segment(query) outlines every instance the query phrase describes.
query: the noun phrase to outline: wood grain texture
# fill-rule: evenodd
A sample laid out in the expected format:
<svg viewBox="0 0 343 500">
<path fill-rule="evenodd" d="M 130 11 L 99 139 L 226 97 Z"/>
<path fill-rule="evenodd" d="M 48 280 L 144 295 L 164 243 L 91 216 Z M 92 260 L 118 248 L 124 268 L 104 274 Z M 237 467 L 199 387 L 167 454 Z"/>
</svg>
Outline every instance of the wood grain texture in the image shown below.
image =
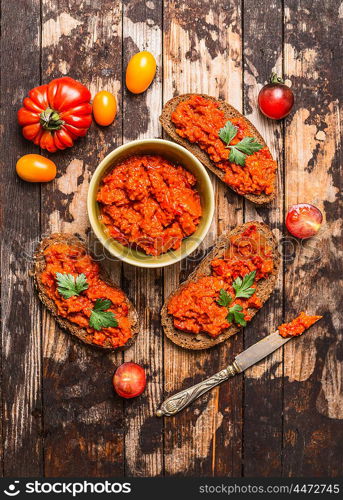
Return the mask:
<svg viewBox="0 0 343 500">
<path fill-rule="evenodd" d="M 269 224 L 278 239 L 282 237 L 284 215 L 283 210 L 283 127 L 282 123 L 267 119 L 260 112 L 257 105 L 258 93 L 273 71 L 282 76 L 283 44 L 282 34 L 283 16 L 281 1 L 261 2 L 259 8 L 255 8 L 256 3 L 248 0 L 244 4 L 245 15 L 244 20 L 244 113 L 262 134 L 278 164 L 277 197 L 270 206 L 263 208 L 256 208 L 250 203 L 246 202 L 245 213 L 245 220 L 259 220 Z M 244 422 L 244 476 L 280 476 L 282 469 L 282 378 L 278 375 L 282 372 L 283 354 L 282 348 L 245 372 L 245 384 L 244 397 L 245 401 Z M 275 330 L 277 326 L 283 322 L 283 266 L 281 265 L 278 284 L 271 298 L 264 306 L 252 323 L 245 328 L 245 347 L 249 346 Z M 259 28 L 264 24 L 268 25 L 268 30 Z"/>
<path fill-rule="evenodd" d="M 111 380 L 116 365 L 122 362 L 122 354 L 105 354 L 79 344 L 57 328 L 50 315 L 45 312 L 43 325 L 44 345 L 44 382 L 43 386 L 45 447 L 45 472 L 47 476 L 115 476 L 124 474 L 124 432 L 123 401 L 118 397 L 114 397 Z M 89 87 L 93 96 L 99 90 L 106 89 L 120 96 L 121 84 L 121 3 L 110 0 L 95 4 L 85 2 L 71 3 L 65 0 L 58 2 L 44 0 L 42 6 L 42 70 L 45 80 L 68 74 Z M 92 173 L 101 159 L 122 141 L 121 118 L 121 101 L 119 99 L 119 114 L 113 127 L 103 128 L 93 124 L 86 138 L 80 139 L 72 149 L 55 154 L 53 158 L 59 167 L 59 177 L 42 190 L 42 232 L 66 231 L 84 235 L 88 228 L 86 205 L 87 188 Z M 118 282 L 121 266 L 114 262 L 107 262 L 100 253 L 99 258 L 111 273 L 112 278 Z"/>
<path fill-rule="evenodd" d="M 242 475 L 243 443 L 243 377 L 236 377 L 214 390 L 218 414 L 223 415 L 222 422 L 216 433 L 212 449 L 211 474 L 215 476 L 228 476 L 233 477 Z M 224 58 L 218 97 L 225 100 L 241 112 L 243 112 L 242 104 L 243 100 L 243 64 L 242 41 L 243 14 L 240 1 L 234 0 L 219 4 L 219 20 L 218 33 L 223 39 L 219 47 L 219 51 Z M 218 236 L 228 228 L 233 228 L 244 221 L 244 199 L 227 189 L 224 184 L 216 179 L 217 232 Z M 219 347 L 217 366 L 219 370 L 231 362 L 237 354 L 243 350 L 243 331 Z"/>
<path fill-rule="evenodd" d="M 241 108 L 241 87 L 240 14 L 238 2 L 205 2 L 200 7 L 198 2 L 166 2 L 164 12 L 164 102 L 175 95 L 191 92 L 205 93 L 227 99 L 236 107 Z M 217 388 L 197 401 L 179 416 L 165 419 L 165 474 L 170 475 L 190 475 L 237 474 L 240 468 L 241 450 L 241 382 L 235 379 L 229 394 L 227 384 L 221 389 Z M 241 349 L 241 341 L 226 342 L 225 347 L 200 353 L 186 352 L 165 340 L 165 385 L 166 395 L 191 385 L 222 368 L 229 357 L 233 357 L 234 349 Z M 181 264 L 165 269 L 165 297 L 179 285 L 194 268 L 206 249 L 213 244 L 219 232 L 229 226 L 233 226 L 242 221 L 242 201 L 223 187 L 212 175 L 217 209 L 209 232 L 196 255 Z M 230 420 L 224 422 L 224 416 Z M 223 71 L 227 64 L 227 71 Z"/>
<path fill-rule="evenodd" d="M 296 343 L 290 343 L 285 347 L 284 428 L 284 474 L 288 476 L 337 476 L 341 473 L 342 457 L 341 447 L 343 434 L 342 419 L 342 329 L 342 310 L 337 301 L 341 301 L 342 277 L 341 255 L 342 247 L 342 189 L 339 171 L 341 165 L 339 113 L 339 99 L 341 95 L 341 86 L 335 72 L 342 64 L 341 31 L 337 20 L 339 16 L 338 4 L 334 0 L 316 4 L 316 17 L 311 14 L 312 4 L 308 1 L 295 2 L 286 0 L 285 5 L 285 71 L 299 97 L 293 113 L 286 121 L 285 152 L 286 174 L 286 206 L 299 202 L 311 202 L 324 212 L 324 225 L 316 237 L 302 243 L 288 238 L 294 254 L 288 257 L 285 279 L 286 320 L 301 310 L 324 315 L 324 319 Z M 321 19 L 326 19 L 326 30 L 322 29 Z"/>
<path fill-rule="evenodd" d="M 25 2 L 25 11 L 14 9 L 10 2 L 2 2 L 1 19 L 2 24 L 1 39 L 2 67 L 7 69 L 1 74 L 1 141 L 2 145 L 1 166 L 1 224 L 2 228 L 1 249 L 2 358 L 2 415 L 3 475 L 8 476 L 39 476 L 43 473 L 42 458 L 41 356 L 40 308 L 28 273 L 32 251 L 40 236 L 40 186 L 23 182 L 15 175 L 15 164 L 19 157 L 26 153 L 38 152 L 33 145 L 22 138 L 16 120 L 16 112 L 28 90 L 40 81 L 39 59 L 40 55 L 40 16 L 39 3 L 33 0 Z M 13 36 L 13 25 L 22 36 Z M 32 25 L 32 29 L 27 29 L 28 20 Z M 12 70 L 14 56 L 16 71 Z"/>
<path fill-rule="evenodd" d="M 163 474 L 163 421 L 154 416 L 157 406 L 162 399 L 163 389 L 163 346 L 160 322 L 160 309 L 163 302 L 162 290 L 163 284 L 163 269 L 139 269 L 129 265 L 124 265 L 124 285 L 136 305 L 140 319 L 140 332 L 135 346 L 124 354 L 125 361 L 134 361 L 144 366 L 148 377 L 146 390 L 142 396 L 125 404 L 125 417 L 127 424 L 127 430 L 125 438 L 125 473 L 130 476 L 159 476 Z M 124 5 L 123 30 L 123 47 L 124 69 L 132 55 L 141 50 L 148 50 L 155 56 L 159 70 L 149 89 L 142 94 L 133 95 L 125 87 L 124 94 L 123 125 L 124 143 L 136 139 L 159 137 L 161 133 L 158 119 L 162 105 L 161 65 L 162 61 L 162 2 L 143 2 L 139 0 L 125 0 Z"/>
</svg>

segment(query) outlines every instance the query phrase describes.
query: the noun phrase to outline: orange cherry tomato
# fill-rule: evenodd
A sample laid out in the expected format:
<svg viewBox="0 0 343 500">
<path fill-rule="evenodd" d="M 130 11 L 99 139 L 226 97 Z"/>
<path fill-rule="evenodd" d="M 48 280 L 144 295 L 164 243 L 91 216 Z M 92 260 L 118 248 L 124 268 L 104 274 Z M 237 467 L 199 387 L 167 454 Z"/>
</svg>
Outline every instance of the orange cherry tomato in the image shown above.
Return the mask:
<svg viewBox="0 0 343 500">
<path fill-rule="evenodd" d="M 52 180 L 56 177 L 56 171 L 57 171 L 55 163 L 49 159 L 37 154 L 28 154 L 23 156 L 17 161 L 16 166 L 16 171 L 19 177 L 25 181 L 30 182 L 48 182 Z"/>
<path fill-rule="evenodd" d="M 102 126 L 106 126 L 110 125 L 113 121 L 116 115 L 117 111 L 117 105 L 115 96 L 109 92 L 105 91 L 99 91 L 95 96 L 93 102 L 93 115 L 95 120 L 98 124 Z"/>
<path fill-rule="evenodd" d="M 144 92 L 148 88 L 152 81 L 155 75 L 156 71 L 156 61 L 154 57 L 151 53 L 146 51 L 142 51 L 134 55 L 130 60 L 127 67 L 126 72 L 126 85 L 129 91 L 133 93 L 138 94 Z"/>
</svg>

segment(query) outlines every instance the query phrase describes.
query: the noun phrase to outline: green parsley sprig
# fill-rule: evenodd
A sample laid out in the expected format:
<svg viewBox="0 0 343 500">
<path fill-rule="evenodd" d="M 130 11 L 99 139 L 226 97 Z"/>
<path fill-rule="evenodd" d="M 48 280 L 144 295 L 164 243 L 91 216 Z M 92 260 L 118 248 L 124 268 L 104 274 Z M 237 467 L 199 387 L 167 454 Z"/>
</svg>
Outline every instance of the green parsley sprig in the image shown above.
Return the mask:
<svg viewBox="0 0 343 500">
<path fill-rule="evenodd" d="M 245 166 L 245 162 L 246 156 L 250 155 L 259 150 L 263 148 L 263 145 L 258 142 L 252 137 L 244 137 L 241 141 L 234 145 L 230 145 L 230 143 L 234 138 L 238 131 L 238 127 L 234 126 L 230 120 L 228 120 L 223 128 L 219 129 L 219 136 L 230 150 L 229 159 L 231 162 L 241 166 Z"/>
<path fill-rule="evenodd" d="M 228 312 L 227 319 L 230 323 L 234 322 L 242 326 L 246 326 L 246 321 L 244 318 L 244 313 L 240 312 L 243 310 L 242 305 L 236 304 L 230 307 L 230 305 L 234 299 L 232 297 L 226 290 L 220 289 L 219 293 L 219 297 L 216 302 L 220 305 L 228 308 Z M 250 287 L 254 281 L 256 275 L 256 271 L 252 271 L 242 278 L 238 276 L 232 285 L 235 291 L 235 298 L 249 298 L 255 293 L 255 288 Z"/>
<path fill-rule="evenodd" d="M 230 323 L 233 323 L 233 321 L 237 324 L 241 325 L 242 326 L 246 326 L 246 321 L 242 312 L 243 308 L 240 304 L 236 304 L 230 308 L 229 311 L 227 318 Z"/>
<path fill-rule="evenodd" d="M 73 296 L 78 296 L 81 292 L 85 290 L 89 287 L 85 274 L 82 273 L 75 277 L 70 274 L 64 274 L 57 272 L 56 274 L 57 288 L 58 292 L 63 298 L 67 299 Z"/>
<path fill-rule="evenodd" d="M 118 322 L 113 312 L 107 310 L 111 307 L 112 303 L 109 299 L 97 299 L 94 304 L 89 321 L 89 326 L 98 331 L 102 330 L 103 328 L 114 327 L 118 327 Z M 56 273 L 56 280 L 58 285 L 57 290 L 63 298 L 67 299 L 73 296 L 77 296 L 89 287 L 86 277 L 83 273 L 75 277 L 73 275 L 69 274 Z"/>
<path fill-rule="evenodd" d="M 227 293 L 227 291 L 223 289 L 220 289 L 219 295 L 219 299 L 217 301 L 218 304 L 222 306 L 227 307 L 229 306 L 233 299 L 231 295 Z"/>
<path fill-rule="evenodd" d="M 256 271 L 252 271 L 243 277 L 243 280 L 241 277 L 237 277 L 235 281 L 233 283 L 233 287 L 236 293 L 236 298 L 250 298 L 253 294 L 255 292 L 255 288 L 251 288 L 251 286 L 254 282 L 256 274 Z"/>
<path fill-rule="evenodd" d="M 112 303 L 109 299 L 97 299 L 92 309 L 90 318 L 89 322 L 89 326 L 93 328 L 98 331 L 102 330 L 103 328 L 114 327 L 118 327 L 118 322 L 113 312 L 106 310 L 111 307 Z"/>
</svg>

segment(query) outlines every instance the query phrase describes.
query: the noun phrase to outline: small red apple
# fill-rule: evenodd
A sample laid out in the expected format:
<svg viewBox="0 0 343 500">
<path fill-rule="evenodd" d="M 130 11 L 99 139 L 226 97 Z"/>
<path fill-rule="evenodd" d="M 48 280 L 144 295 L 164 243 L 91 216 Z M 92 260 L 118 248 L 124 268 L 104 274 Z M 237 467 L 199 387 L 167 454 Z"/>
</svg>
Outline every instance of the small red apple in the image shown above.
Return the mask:
<svg viewBox="0 0 343 500">
<path fill-rule="evenodd" d="M 119 396 L 126 398 L 132 398 L 138 396 L 142 394 L 146 386 L 146 376 L 144 368 L 137 364 L 132 362 L 125 362 L 117 368 L 114 374 L 113 379 L 113 385 L 115 390 Z"/>
</svg>

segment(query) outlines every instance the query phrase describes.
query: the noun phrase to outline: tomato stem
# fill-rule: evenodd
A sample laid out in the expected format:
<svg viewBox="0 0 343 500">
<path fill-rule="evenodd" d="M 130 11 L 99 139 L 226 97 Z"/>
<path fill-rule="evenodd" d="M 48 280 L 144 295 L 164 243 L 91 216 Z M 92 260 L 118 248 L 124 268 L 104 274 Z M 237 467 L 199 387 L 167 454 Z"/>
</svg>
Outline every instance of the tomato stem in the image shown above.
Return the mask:
<svg viewBox="0 0 343 500">
<path fill-rule="evenodd" d="M 45 130 L 49 130 L 51 131 L 55 130 L 59 130 L 64 123 L 64 121 L 60 119 L 59 113 L 50 108 L 46 108 L 40 115 L 40 122 L 42 126 Z"/>
<path fill-rule="evenodd" d="M 273 72 L 270 77 L 270 83 L 277 84 L 275 83 L 284 84 L 284 80 L 282 78 L 277 75 L 277 73 Z"/>
</svg>

